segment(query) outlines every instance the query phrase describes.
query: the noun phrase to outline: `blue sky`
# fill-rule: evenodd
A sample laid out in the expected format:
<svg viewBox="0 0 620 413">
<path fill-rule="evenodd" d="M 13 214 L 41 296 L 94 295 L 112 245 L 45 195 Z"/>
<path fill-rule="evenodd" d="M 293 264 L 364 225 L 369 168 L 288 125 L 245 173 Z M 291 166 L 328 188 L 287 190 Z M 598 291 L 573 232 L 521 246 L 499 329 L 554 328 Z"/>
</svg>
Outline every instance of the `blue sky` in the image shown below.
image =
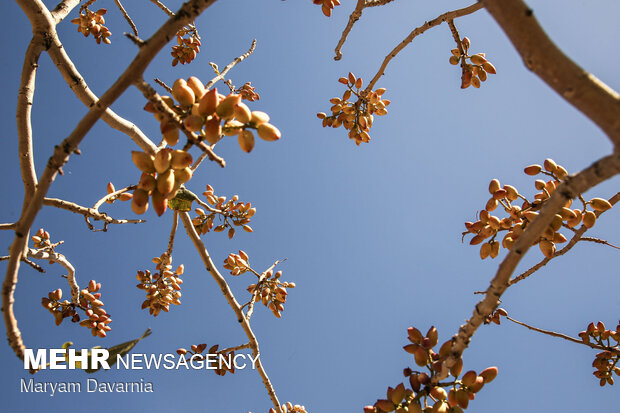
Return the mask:
<svg viewBox="0 0 620 413">
<path fill-rule="evenodd" d="M 167 47 L 148 69 L 144 79 L 160 78 L 170 84 L 179 77 L 199 76 L 205 83 L 213 76 L 208 61 L 224 66 L 258 40 L 256 52 L 229 74 L 236 86 L 251 81 L 262 98 L 249 107 L 267 112 L 284 137 L 276 143 L 258 141 L 252 154 L 243 154 L 233 138 L 218 145 L 216 151 L 228 161 L 225 169 L 206 163 L 187 186 L 198 194 L 210 183 L 220 195 L 238 195 L 257 207 L 252 234 L 238 233 L 233 240 L 212 232 L 203 238 L 218 265 L 230 253 L 243 248 L 258 271 L 285 257 L 284 278 L 298 284 L 290 294 L 281 320 L 260 306 L 251 321 L 261 346 L 263 362 L 281 400 L 302 404 L 313 412 L 358 412 L 403 380 L 402 369 L 415 363 L 402 349 L 409 325 L 424 331 L 435 324 L 443 343 L 469 317 L 479 297 L 471 293 L 486 288 L 500 261 L 479 260 L 478 249 L 461 242 L 463 227 L 486 204 L 488 182 L 495 177 L 532 197 L 534 180 L 522 174 L 523 167 L 551 157 L 574 173 L 612 150 L 610 142 L 596 127 L 529 72 L 492 18 L 484 10 L 455 21 L 461 33 L 471 38 L 473 52 L 483 52 L 499 71 L 479 89 L 460 90 L 459 70 L 447 62 L 454 43 L 446 24 L 426 32 L 394 59 L 377 86 L 387 88 L 389 115 L 375 120 L 371 143 L 356 147 L 343 130 L 324 129 L 314 114 L 330 109 L 329 98 L 343 94 L 337 79 L 351 71 L 369 81 L 387 53 L 415 27 L 443 12 L 468 5 L 463 2 L 401 2 L 365 11 L 343 48 L 344 58 L 335 63 L 332 53 L 354 2 L 343 2 L 328 20 L 310 1 L 266 1 L 233 0 L 217 2 L 196 22 L 203 40 L 202 50 L 194 64 L 172 68 Z M 66 322 L 57 328 L 39 300 L 57 287 L 68 293 L 61 266 L 48 264 L 44 276 L 22 265 L 14 306 L 25 343 L 31 348 L 54 348 L 71 339 L 78 348 L 116 344 L 138 336 L 149 326 L 154 333 L 135 348 L 138 353 L 166 353 L 201 342 L 228 347 L 247 342 L 231 310 L 183 232 L 178 232 L 173 264 L 185 264 L 182 305 L 154 319 L 140 308 L 144 293 L 135 287 L 137 269 L 152 269 L 151 259 L 166 249 L 172 214 L 146 213 L 147 224 L 111 226 L 107 233 L 88 231 L 81 216 L 45 207 L 34 223 L 66 243 L 57 249 L 75 265 L 79 282 L 101 281 L 105 307 L 113 316 L 112 330 L 105 340 L 92 338 L 85 328 Z M 594 350 L 532 332 L 506 322 L 479 329 L 464 357 L 465 370 L 499 366 L 499 377 L 482 391 L 467 411 L 600 411 L 618 401 L 618 389 L 600 386 L 591 373 Z M 43 406 L 53 412 L 76 406 L 103 413 L 114 404 L 119 411 L 267 412 L 271 404 L 256 372 L 248 369 L 222 378 L 205 371 L 108 371 L 91 376 L 79 371 L 44 371 L 33 377 L 42 381 L 132 381 L 151 380 L 155 393 L 20 394 L 20 378 L 31 378 L 7 345 L 1 352 L 0 393 L 7 410 L 27 412 Z M 615 327 L 620 309 L 616 249 L 582 243 L 503 295 L 503 306 L 516 319 L 574 336 L 593 320 Z M 618 45 L 620 4 L 609 0 L 563 2 L 538 0 L 528 2 L 549 34 L 567 54 L 614 89 L 620 90 Z M 83 155 L 73 157 L 47 195 L 90 206 L 104 194 L 108 180 L 120 187 L 137 183 L 140 176 L 129 155 L 136 147 L 130 139 L 99 121 L 80 146 Z M 5 185 L 0 222 L 12 222 L 18 218 L 23 194 L 17 160 L 15 105 L 23 54 L 32 34 L 29 23 L 15 2 L 7 2 L 0 17 L 5 57 L 0 113 L 5 144 L 0 156 Z M 92 8 L 105 7 L 113 45 L 99 45 L 77 33 L 70 17 L 57 28 L 63 44 L 93 91 L 101 96 L 136 54 L 135 46 L 121 34 L 130 30 L 111 0 L 99 0 Z M 87 110 L 73 95 L 45 54 L 40 58 L 33 116 L 37 173 L 42 171 L 54 145 L 67 136 Z M 136 123 L 149 137 L 159 138 L 159 125 L 143 108 L 142 94 L 131 87 L 112 108 Z M 145 39 L 165 20 L 163 14 L 149 2 L 125 2 Z M 591 235 L 618 243 L 618 213 L 612 210 L 601 218 Z M 249 276 L 226 277 L 239 300 L 245 299 Z M 618 191 L 617 177 L 585 194 L 608 198 Z M 134 218 L 128 203 L 102 208 L 115 217 Z M 517 268 L 521 272 L 542 258 L 536 247 Z M 14 235 L 2 230 L 0 242 L 7 249 Z M 176 10 L 181 2 L 167 4 Z"/>
</svg>

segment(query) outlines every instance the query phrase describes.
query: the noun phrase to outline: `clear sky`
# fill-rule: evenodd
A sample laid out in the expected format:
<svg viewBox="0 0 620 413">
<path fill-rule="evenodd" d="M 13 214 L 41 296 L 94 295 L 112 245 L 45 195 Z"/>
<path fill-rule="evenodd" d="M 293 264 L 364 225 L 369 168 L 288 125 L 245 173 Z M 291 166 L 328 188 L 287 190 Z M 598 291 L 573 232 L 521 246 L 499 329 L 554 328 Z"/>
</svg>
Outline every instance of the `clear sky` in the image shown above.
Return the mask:
<svg viewBox="0 0 620 413">
<path fill-rule="evenodd" d="M 403 349 L 409 326 L 438 328 L 441 343 L 454 334 L 480 298 L 472 293 L 486 288 L 505 252 L 497 259 L 480 261 L 477 248 L 461 242 L 464 221 L 473 220 L 488 198 L 487 186 L 492 177 L 513 185 L 529 197 L 534 196 L 533 180 L 522 173 L 524 166 L 552 157 L 572 174 L 612 151 L 611 143 L 598 129 L 527 70 L 501 30 L 484 10 L 455 21 L 461 33 L 472 39 L 471 51 L 483 52 L 499 71 L 479 89 L 460 90 L 460 70 L 447 62 L 454 44 L 446 24 L 426 32 L 394 59 L 377 86 L 388 88 L 385 97 L 392 101 L 388 115 L 374 120 L 371 143 L 356 147 L 343 130 L 323 129 L 315 113 L 329 110 L 329 99 L 344 92 L 337 79 L 351 71 L 369 81 L 387 53 L 414 28 L 444 12 L 470 4 L 462 1 L 430 2 L 397 1 L 387 6 L 366 10 L 351 34 L 338 63 L 332 54 L 354 2 L 343 2 L 328 20 L 310 1 L 221 0 L 196 21 L 203 40 L 202 50 L 194 64 L 172 68 L 167 46 L 144 75 L 148 82 L 157 77 L 168 83 L 194 75 L 206 82 L 213 76 L 208 61 L 224 66 L 258 40 L 256 53 L 229 73 L 236 86 L 251 81 L 262 98 L 250 108 L 267 112 L 284 137 L 275 144 L 259 140 L 249 156 L 230 137 L 215 150 L 228 161 L 225 169 L 206 163 L 187 186 L 198 194 L 210 183 L 219 195 L 238 195 L 257 207 L 252 234 L 239 233 L 233 240 L 212 232 L 203 238 L 218 265 L 231 253 L 243 248 L 259 271 L 284 258 L 284 279 L 296 282 L 280 320 L 259 306 L 251 322 L 261 345 L 263 362 L 281 400 L 304 404 L 313 413 L 358 412 L 403 380 L 402 369 L 415 363 Z M 66 243 L 58 248 L 75 266 L 82 286 L 91 278 L 101 282 L 105 307 L 114 319 L 108 339 L 94 339 L 85 328 L 66 322 L 57 328 L 39 300 L 57 287 L 69 295 L 62 267 L 45 263 L 45 276 L 22 264 L 14 309 L 27 347 L 53 349 L 70 340 L 79 348 L 114 345 L 139 336 L 149 326 L 154 333 L 135 347 L 136 353 L 173 353 L 177 348 L 202 343 L 227 347 L 247 342 L 231 310 L 182 230 L 177 237 L 173 264 L 185 264 L 182 305 L 155 318 L 139 308 L 145 296 L 135 286 L 137 269 L 153 269 L 152 259 L 166 250 L 172 213 L 159 217 L 148 210 L 145 225 L 110 226 L 108 233 L 88 231 L 81 216 L 45 207 L 34 223 Z M 619 400 L 617 387 L 599 387 L 590 367 L 596 351 L 505 323 L 480 328 L 464 356 L 465 370 L 499 366 L 499 377 L 479 393 L 468 411 L 514 413 L 524 411 L 606 411 Z M 115 370 L 89 375 L 81 371 L 43 371 L 32 377 L 40 381 L 152 381 L 154 393 L 112 394 L 108 393 L 38 394 L 20 392 L 20 379 L 31 377 L 7 345 L 0 349 L 0 394 L 5 411 L 87 409 L 91 412 L 118 411 L 267 412 L 271 404 L 257 373 L 249 369 L 223 377 L 205 371 Z M 503 295 L 503 306 L 516 319 L 574 336 L 591 321 L 601 320 L 613 328 L 620 312 L 617 249 L 582 243 Z M 620 4 L 614 1 L 531 1 L 532 9 L 549 34 L 568 55 L 614 89 L 620 90 L 618 45 Z M 140 176 L 129 155 L 137 147 L 129 138 L 99 121 L 80 146 L 82 156 L 73 156 L 47 195 L 90 206 L 104 194 L 108 180 L 120 187 L 137 183 Z M 3 188 L 0 222 L 12 222 L 19 217 L 23 192 L 17 159 L 15 107 L 23 56 L 31 37 L 31 26 L 15 2 L 4 2 L 0 16 L 4 58 L 0 117 L 4 145 L 0 154 Z M 101 96 L 136 54 L 136 47 L 121 34 L 130 30 L 111 0 L 99 0 L 92 8 L 107 7 L 106 22 L 113 34 L 111 45 L 98 45 L 75 31 L 76 8 L 58 29 L 65 48 L 94 92 Z M 35 163 L 40 174 L 55 144 L 63 140 L 87 111 L 68 88 L 45 53 L 39 63 L 33 112 Z M 146 100 L 132 87 L 112 107 L 156 140 L 160 125 L 142 108 Z M 166 19 L 153 4 L 145 2 L 124 2 L 145 39 Z M 612 210 L 601 218 L 591 235 L 620 244 L 618 212 Z M 619 190 L 617 177 L 585 195 L 608 198 Z M 226 277 L 241 302 L 251 276 Z M 128 202 L 101 208 L 115 217 L 134 218 Z M 535 247 L 518 267 L 519 273 L 542 258 Z M 11 231 L 1 231 L 0 246 L 5 252 L 14 237 Z M 177 10 L 180 1 L 166 3 Z"/>
</svg>

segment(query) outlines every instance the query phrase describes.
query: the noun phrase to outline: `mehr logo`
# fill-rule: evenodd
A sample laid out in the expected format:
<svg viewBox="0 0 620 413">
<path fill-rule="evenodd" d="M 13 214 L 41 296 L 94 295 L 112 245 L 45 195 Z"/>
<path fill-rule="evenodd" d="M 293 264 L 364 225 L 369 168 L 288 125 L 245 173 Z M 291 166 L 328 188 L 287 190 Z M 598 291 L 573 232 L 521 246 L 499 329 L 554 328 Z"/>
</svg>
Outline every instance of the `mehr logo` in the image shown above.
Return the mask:
<svg viewBox="0 0 620 413">
<path fill-rule="evenodd" d="M 88 349 L 83 349 L 79 351 L 71 349 L 38 349 L 35 356 L 34 349 L 25 349 L 24 354 L 24 369 L 31 369 L 35 370 L 42 369 L 92 369 L 96 370 L 102 368 L 108 370 L 110 367 L 107 361 L 109 357 L 109 353 L 107 349 L 98 348 Z"/>
</svg>

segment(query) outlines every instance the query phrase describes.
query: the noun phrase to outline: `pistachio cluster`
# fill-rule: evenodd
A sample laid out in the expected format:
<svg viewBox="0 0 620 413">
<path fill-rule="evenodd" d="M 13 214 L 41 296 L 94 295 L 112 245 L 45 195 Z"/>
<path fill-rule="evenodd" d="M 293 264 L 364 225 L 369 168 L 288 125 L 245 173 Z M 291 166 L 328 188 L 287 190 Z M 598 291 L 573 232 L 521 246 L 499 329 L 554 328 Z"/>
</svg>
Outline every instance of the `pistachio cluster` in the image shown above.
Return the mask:
<svg viewBox="0 0 620 413">
<path fill-rule="evenodd" d="M 71 317 L 71 322 L 79 322 L 79 325 L 90 329 L 93 336 L 105 337 L 107 332 L 112 329 L 108 326 L 112 321 L 109 315 L 103 307 L 100 290 L 101 284 L 91 279 L 88 285 L 87 289 L 82 289 L 80 293 L 78 306 L 67 300 L 61 301 L 62 297 L 62 290 L 60 289 L 48 293 L 48 297 L 43 297 L 41 301 L 43 306 L 54 316 L 56 325 L 60 325 L 65 318 Z M 80 317 L 75 308 L 84 310 L 87 319 L 80 321 Z"/>
<path fill-rule="evenodd" d="M 285 413 L 308 413 L 305 407 L 306 406 L 297 405 L 299 404 L 294 405 L 290 402 L 281 405 L 282 412 Z M 276 413 L 276 410 L 272 407 L 269 411 L 269 413 Z"/>
<path fill-rule="evenodd" d="M 181 186 L 192 178 L 193 172 L 190 166 L 193 161 L 192 156 L 184 150 L 173 150 L 169 148 L 162 148 L 153 156 L 144 152 L 132 151 L 132 159 L 135 165 L 143 172 L 132 199 L 132 209 L 137 214 L 144 214 L 148 208 L 150 195 L 156 213 L 160 216 L 165 212 L 168 206 L 168 200 L 174 197 Z"/>
<path fill-rule="evenodd" d="M 200 38 L 195 28 L 186 26 L 179 30 L 176 34 L 177 45 L 173 46 L 172 49 L 171 54 L 173 58 L 172 62 L 172 66 L 176 66 L 178 63 L 185 64 L 191 63 L 196 57 L 200 50 L 201 43 Z"/>
<path fill-rule="evenodd" d="M 489 192 L 491 196 L 476 222 L 465 222 L 466 230 L 462 235 L 475 234 L 470 241 L 470 245 L 477 245 L 488 239 L 480 248 L 480 256 L 482 260 L 488 257 L 494 258 L 499 254 L 500 245 L 507 249 L 511 249 L 512 245 L 529 224 L 539 215 L 539 211 L 560 183 L 568 177 L 567 170 L 550 159 L 546 159 L 542 165 L 531 165 L 525 168 L 524 172 L 531 176 L 542 174 L 552 178 L 548 180 L 539 179 L 533 184 L 539 192 L 535 194 L 534 200 L 530 202 L 511 185 L 501 186 L 499 180 L 493 179 L 489 185 Z M 556 251 L 556 244 L 566 242 L 567 238 L 558 231 L 563 227 L 572 229 L 581 223 L 589 229 L 595 224 L 597 216 L 595 212 L 603 212 L 613 207 L 607 200 L 600 198 L 594 198 L 587 202 L 579 195 L 582 205 L 581 209 L 577 208 L 571 209 L 572 200 L 568 201 L 560 211 L 554 217 L 552 222 L 536 242 L 544 256 L 548 258 L 553 257 Z M 501 205 L 508 216 L 503 218 L 489 214 Z M 496 238 L 502 230 L 506 232 L 500 244 Z M 519 200 L 523 201 L 520 206 L 513 203 Z"/>
<path fill-rule="evenodd" d="M 224 136 L 237 136 L 239 144 L 242 150 L 249 153 L 253 149 L 255 142 L 252 130 L 256 130 L 259 137 L 267 141 L 275 141 L 281 138 L 281 133 L 276 127 L 269 123 L 270 118 L 266 113 L 259 111 L 250 111 L 249 107 L 242 102 L 242 94 L 234 93 L 224 96 L 218 93 L 216 88 L 207 90 L 199 79 L 191 76 L 188 80 L 178 78 L 174 83 L 172 89 L 172 97 L 163 95 L 162 99 L 167 106 L 180 117 L 186 130 L 197 133 L 200 139 L 204 139 L 212 145 L 216 143 Z M 165 116 L 154 109 L 150 102 L 145 106 L 145 110 L 152 112 L 161 124 L 161 130 L 166 141 L 171 146 L 176 145 L 179 139 L 179 130 L 176 123 L 166 120 Z"/>
<path fill-rule="evenodd" d="M 151 315 L 156 316 L 162 311 L 168 312 L 171 304 L 180 305 L 181 287 L 183 281 L 180 277 L 184 271 L 184 264 L 179 265 L 173 273 L 172 271 L 171 258 L 165 253 L 159 257 L 155 257 L 152 261 L 156 264 L 156 272 L 152 273 L 148 270 L 142 271 L 138 271 L 136 277 L 139 282 L 137 288 L 146 291 L 146 299 L 142 304 L 141 308 L 144 309 L 148 308 Z"/>
<path fill-rule="evenodd" d="M 248 224 L 256 212 L 256 208 L 252 207 L 250 202 L 244 203 L 240 201 L 238 195 L 234 195 L 228 202 L 224 196 L 215 196 L 213 187 L 207 184 L 207 189 L 203 194 L 206 198 L 208 203 L 213 206 L 208 213 L 202 208 L 195 209 L 197 216 L 192 219 L 192 222 L 199 234 L 204 235 L 212 229 L 216 232 L 221 232 L 228 228 L 228 234 L 229 238 L 233 238 L 235 231 L 234 226 L 241 226 L 244 231 L 249 232 L 254 232 Z M 223 219 L 223 223 L 214 227 L 214 220 L 217 214 Z"/>
<path fill-rule="evenodd" d="M 484 53 L 478 53 L 470 56 L 468 53 L 471 43 L 469 38 L 466 37 L 462 39 L 461 43 L 464 53 L 461 53 L 461 49 L 457 48 L 451 50 L 452 55 L 449 60 L 452 65 L 456 65 L 461 64 L 463 71 L 461 88 L 468 88 L 470 85 L 476 88 L 479 88 L 482 82 L 486 81 L 488 74 L 496 74 L 496 68 L 486 58 Z"/>
<path fill-rule="evenodd" d="M 323 13 L 326 17 L 330 17 L 332 11 L 334 7 L 339 5 L 341 4 L 339 0 L 313 0 L 313 4 L 317 5 L 321 5 L 321 8 Z"/>
<path fill-rule="evenodd" d="M 212 346 L 204 355 L 202 354 L 205 350 L 207 346 L 206 342 L 198 345 L 191 345 L 190 350 L 186 350 L 185 348 L 180 348 L 176 350 L 177 354 L 182 355 L 189 355 L 186 359 L 188 362 L 192 359 L 197 361 L 206 360 L 208 355 L 223 355 L 230 360 L 234 359 L 235 351 L 226 352 L 218 350 L 219 345 Z M 213 366 L 218 368 L 213 369 L 216 374 L 220 376 L 224 376 L 228 372 L 234 375 L 235 371 L 234 363 L 230 363 L 230 368 L 224 363 L 217 362 Z"/>
<path fill-rule="evenodd" d="M 71 317 L 73 322 L 77 322 L 80 318 L 75 309 L 75 305 L 67 300 L 60 301 L 62 297 L 62 289 L 58 289 L 48 293 L 48 296 L 41 299 L 42 304 L 54 317 L 56 326 L 60 325 L 65 318 Z"/>
<path fill-rule="evenodd" d="M 251 87 L 251 82 L 247 82 L 235 91 L 241 95 L 242 99 L 254 102 L 255 101 L 260 99 L 260 98 L 259 94 L 255 92 L 255 87 Z"/>
<path fill-rule="evenodd" d="M 268 307 L 277 318 L 281 318 L 281 312 L 284 311 L 284 304 L 286 301 L 288 294 L 287 288 L 295 288 L 296 284 L 293 282 L 282 282 L 280 279 L 282 275 L 282 271 L 278 271 L 274 274 L 273 270 L 269 270 L 264 274 L 264 278 L 259 283 L 248 286 L 247 290 L 261 301 L 264 305 Z"/>
<path fill-rule="evenodd" d="M 231 271 L 231 275 L 236 276 L 242 274 L 251 269 L 249 265 L 249 256 L 243 251 L 239 249 L 239 254 L 230 253 L 224 263 L 223 267 Z"/>
<path fill-rule="evenodd" d="M 593 372 L 594 376 L 600 380 L 600 387 L 607 384 L 614 385 L 613 373 L 620 377 L 620 366 L 618 366 L 620 359 L 620 322 L 617 326 L 615 330 L 606 329 L 604 323 L 600 321 L 595 325 L 593 321 L 588 325 L 586 330 L 578 334 L 585 344 L 589 344 L 593 342 L 599 345 L 610 349 L 597 354 L 591 366 L 597 369 Z"/>
<path fill-rule="evenodd" d="M 31 240 L 33 241 L 33 245 L 35 249 L 53 249 L 53 245 L 50 240 L 50 234 L 41 227 L 34 236 L 31 236 Z"/>
<path fill-rule="evenodd" d="M 106 200 L 106 203 L 112 204 L 113 203 L 117 200 L 123 201 L 127 201 L 132 199 L 133 198 L 133 194 L 127 192 L 123 192 L 123 193 L 113 196 Z M 115 187 L 112 182 L 108 182 L 106 190 L 107 194 L 111 194 L 115 192 L 116 191 Z"/>
<path fill-rule="evenodd" d="M 339 82 L 347 86 L 342 98 L 335 97 L 329 100 L 333 105 L 330 109 L 332 113 L 329 117 L 326 113 L 322 112 L 318 113 L 317 117 L 322 120 L 323 127 L 330 127 L 337 128 L 342 126 L 349 131 L 349 138 L 355 141 L 356 145 L 360 145 L 362 142 L 366 143 L 370 141 L 369 129 L 373 126 L 374 115 L 381 116 L 388 114 L 386 108 L 391 102 L 386 99 L 381 98 L 387 89 L 381 88 L 368 92 L 361 90 L 363 83 L 362 78 L 357 78 L 353 73 L 349 73 L 347 77 L 340 77 Z M 349 101 L 353 96 L 357 99 L 355 102 Z"/>
<path fill-rule="evenodd" d="M 72 20 L 71 22 L 78 25 L 78 32 L 80 32 L 86 37 L 92 34 L 94 37 L 97 44 L 103 43 L 107 44 L 111 43 L 110 39 L 111 33 L 105 25 L 105 20 L 103 16 L 108 11 L 105 9 L 100 9 L 95 12 L 91 11 L 84 7 L 80 12 L 79 17 Z"/>
<path fill-rule="evenodd" d="M 81 326 L 90 328 L 92 336 L 105 337 L 107 332 L 112 328 L 108 326 L 112 321 L 109 315 L 103 307 L 103 303 L 101 300 L 101 294 L 99 291 L 101 287 L 101 283 L 98 283 L 94 280 L 90 280 L 87 289 L 82 289 L 80 293 L 80 307 L 85 310 L 85 315 L 89 318 L 80 322 Z"/>
<path fill-rule="evenodd" d="M 409 389 L 402 382 L 394 388 L 390 387 L 387 391 L 387 398 L 378 400 L 374 405 L 364 407 L 364 413 L 381 413 L 385 412 L 410 413 L 460 413 L 468 407 L 469 403 L 482 388 L 486 384 L 494 380 L 498 372 L 497 367 L 489 367 L 478 374 L 473 370 L 468 371 L 459 379 L 463 366 L 462 359 L 458 360 L 450 370 L 450 374 L 456 379 L 452 382 L 446 383 L 436 383 L 435 377 L 442 369 L 442 362 L 450 356 L 452 341 L 448 340 L 442 345 L 437 354 L 433 349 L 438 343 L 438 333 L 436 327 L 431 327 L 425 336 L 415 327 L 409 327 L 408 332 L 408 338 L 411 343 L 403 347 L 407 352 L 414 355 L 415 362 L 418 366 L 427 368 L 430 373 L 415 371 L 410 368 L 406 368 L 403 373 L 409 380 Z"/>
</svg>

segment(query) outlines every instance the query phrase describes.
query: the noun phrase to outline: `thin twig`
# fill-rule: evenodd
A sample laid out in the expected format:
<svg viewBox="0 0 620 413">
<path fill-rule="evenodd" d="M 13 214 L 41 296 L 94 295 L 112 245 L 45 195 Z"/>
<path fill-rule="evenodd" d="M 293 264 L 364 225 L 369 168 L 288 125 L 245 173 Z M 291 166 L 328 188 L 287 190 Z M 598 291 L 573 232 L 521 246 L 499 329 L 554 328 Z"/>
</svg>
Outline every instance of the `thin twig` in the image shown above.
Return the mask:
<svg viewBox="0 0 620 413">
<path fill-rule="evenodd" d="M 172 226 L 171 232 L 169 238 L 168 247 L 166 253 L 167 257 L 171 260 L 174 243 L 175 235 L 177 230 L 178 224 L 178 211 L 174 210 Z"/>
<path fill-rule="evenodd" d="M 0 226 L 0 230 L 11 230 L 16 228 L 17 223 L 1 223 Z"/>
<path fill-rule="evenodd" d="M 351 13 L 347 24 L 341 35 L 341 37 L 335 49 L 335 54 L 334 60 L 340 60 L 342 57 L 341 49 L 345 42 L 355 23 L 358 21 L 362 14 L 363 10 L 366 6 L 365 0 L 358 0 L 354 10 Z"/>
<path fill-rule="evenodd" d="M 583 237 L 582 236 L 581 241 L 587 241 L 601 244 L 609 246 L 616 249 L 620 249 L 620 247 L 614 245 L 605 240 L 600 239 L 593 237 Z"/>
<path fill-rule="evenodd" d="M 395 0 L 367 0 L 365 4 L 365 8 L 372 7 L 380 6 L 385 5 Z"/>
<path fill-rule="evenodd" d="M 483 7 L 482 3 L 478 2 L 467 7 L 452 11 L 447 12 L 425 23 L 421 26 L 416 28 L 386 56 L 378 71 L 365 89 L 366 92 L 370 92 L 373 88 L 382 75 L 383 76 L 390 61 L 400 53 L 406 46 L 412 42 L 414 38 L 420 35 L 429 29 L 439 25 L 444 22 L 453 20 L 460 17 L 471 14 L 479 10 Z"/>
<path fill-rule="evenodd" d="M 202 152 L 198 158 L 191 167 L 190 169 L 193 171 L 195 171 L 200 165 L 208 156 L 209 155 L 205 152 Z M 212 150 L 213 149 L 215 145 L 211 145 Z"/>
<path fill-rule="evenodd" d="M 156 0 L 149 0 L 156 5 L 170 17 L 173 17 L 175 14 L 162 3 L 160 1 Z"/>
<path fill-rule="evenodd" d="M 137 28 L 133 21 L 128 14 L 121 3 L 120 0 L 113 0 L 115 1 L 115 3 L 130 26 L 135 36 L 137 37 L 139 36 Z"/>
<path fill-rule="evenodd" d="M 45 273 L 46 272 L 44 268 L 26 258 L 22 258 L 22 261 L 37 271 L 41 273 Z M 8 257 L 7 258 L 8 260 Z"/>
<path fill-rule="evenodd" d="M 580 339 L 574 338 L 570 336 L 552 331 L 546 330 L 531 326 L 525 323 L 512 318 L 506 315 L 505 318 L 512 322 L 525 327 L 531 330 L 548 335 L 554 337 L 563 339 L 577 344 L 585 345 L 594 349 L 613 352 L 614 353 L 620 355 L 620 349 L 613 347 L 602 346 L 594 343 L 587 343 Z"/>
<path fill-rule="evenodd" d="M 43 273 L 47 272 L 42 267 L 35 263 L 31 261 L 24 257 L 21 261 L 27 264 L 36 270 L 42 273 Z M 8 256 L 1 256 L 0 259 L 0 261 L 5 261 L 9 260 L 10 257 Z"/>
<path fill-rule="evenodd" d="M 154 78 L 154 81 L 165 89 L 168 93 L 172 94 L 172 88 L 166 84 L 166 83 L 161 80 L 157 78 Z"/>
<path fill-rule="evenodd" d="M 464 56 L 466 56 L 466 52 L 461 39 L 460 35 L 456 26 L 453 20 L 449 19 L 447 22 L 456 44 L 460 54 L 460 64 L 462 71 L 461 82 L 462 86 L 464 83 L 465 77 L 468 72 L 466 61 Z"/>
<path fill-rule="evenodd" d="M 249 322 L 253 313 L 255 303 L 258 298 L 258 293 L 260 289 L 259 287 L 266 277 L 269 271 L 273 270 L 278 264 L 286 260 L 286 259 L 282 260 L 278 260 L 270 267 L 261 274 L 260 274 L 257 282 L 256 287 L 251 299 L 248 304 L 248 309 L 245 316 Z"/>
<path fill-rule="evenodd" d="M 260 354 L 258 342 L 249 322 L 244 315 L 239 304 L 233 294 L 225 279 L 215 266 L 210 256 L 208 251 L 196 231 L 187 212 L 180 212 L 179 214 L 183 223 L 187 233 L 194 245 L 204 263 L 205 267 L 217 283 L 230 306 L 233 310 L 249 341 L 254 357 L 256 357 L 256 367 L 262 379 L 264 385 L 270 397 L 275 409 L 279 413 L 283 413 L 277 396 L 275 390 L 268 377 L 260 359 Z"/>
<path fill-rule="evenodd" d="M 252 42 L 251 46 L 248 51 L 235 59 L 230 63 L 221 71 L 219 75 L 210 80 L 205 86 L 205 89 L 208 90 L 218 81 L 224 79 L 224 76 L 237 64 L 244 60 L 251 55 L 254 51 L 256 47 L 256 38 Z"/>
<path fill-rule="evenodd" d="M 94 226 L 90 223 L 89 218 L 92 218 L 98 221 L 103 221 L 105 225 L 110 224 L 133 224 L 146 222 L 145 220 L 139 219 L 116 219 L 111 217 L 104 213 L 99 212 L 97 208 L 89 208 L 81 206 L 72 202 L 60 199 L 45 197 L 42 205 L 50 206 L 76 213 L 84 216 L 89 229 L 95 231 Z M 106 232 L 106 229 L 102 230 Z"/>
<path fill-rule="evenodd" d="M 249 343 L 245 343 L 247 344 L 244 344 L 232 347 L 227 348 L 220 350 L 218 350 L 218 352 L 225 353 L 229 353 L 235 351 L 237 351 L 249 348 L 251 349 L 251 344 Z"/>
</svg>

